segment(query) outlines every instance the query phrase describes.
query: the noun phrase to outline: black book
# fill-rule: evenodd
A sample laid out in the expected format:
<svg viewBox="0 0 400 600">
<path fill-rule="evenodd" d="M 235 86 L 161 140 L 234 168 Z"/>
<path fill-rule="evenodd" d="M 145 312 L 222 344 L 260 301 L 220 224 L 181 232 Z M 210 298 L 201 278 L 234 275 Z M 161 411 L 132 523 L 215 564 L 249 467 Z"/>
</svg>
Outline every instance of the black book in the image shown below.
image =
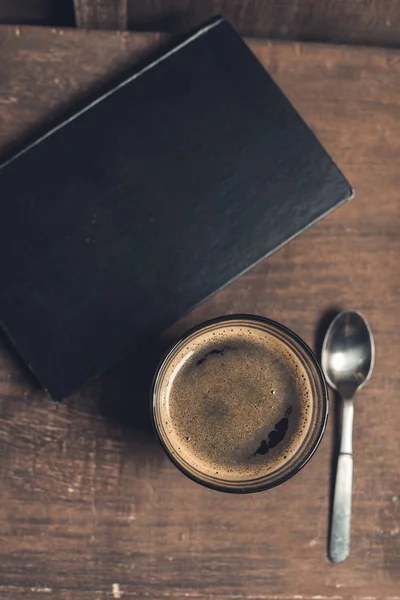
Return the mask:
<svg viewBox="0 0 400 600">
<path fill-rule="evenodd" d="M 346 200 L 352 195 L 349 184 L 293 107 L 232 27 L 224 19 L 217 19 L 143 69 L 134 74 L 5 163 L 0 170 L 0 325 L 43 386 L 57 399 L 65 397 L 167 327 L 186 312 Z"/>
</svg>

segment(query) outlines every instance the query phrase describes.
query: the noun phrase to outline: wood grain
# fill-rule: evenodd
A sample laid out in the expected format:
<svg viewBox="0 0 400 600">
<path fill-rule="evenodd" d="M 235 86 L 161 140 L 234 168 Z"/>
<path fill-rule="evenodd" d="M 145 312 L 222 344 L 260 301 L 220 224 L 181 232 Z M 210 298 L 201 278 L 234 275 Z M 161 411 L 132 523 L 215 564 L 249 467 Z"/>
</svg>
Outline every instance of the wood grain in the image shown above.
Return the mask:
<svg viewBox="0 0 400 600">
<path fill-rule="evenodd" d="M 127 25 L 127 0 L 73 0 L 74 4 L 76 23 L 78 27 L 85 28 L 110 29 L 126 29 Z"/>
<path fill-rule="evenodd" d="M 216 14 L 223 14 L 242 34 L 292 40 L 396 46 L 400 46 L 400 3 L 396 0 L 222 0 L 128 0 L 128 18 L 130 29 L 160 30 L 172 32 L 183 31 L 197 26 L 203 21 Z"/>
<path fill-rule="evenodd" d="M 37 24 L 57 26 L 72 26 L 74 22 L 73 8 L 75 3 L 76 20 L 80 27 L 126 29 L 127 18 L 132 29 L 151 30 L 162 30 L 170 32 L 186 31 L 218 13 L 224 14 L 242 34 L 294 40 L 379 45 L 400 47 L 400 3 L 396 0 L 203 0 L 115 0 L 19 0 L 1 0 L 0 5 L 0 23 L 15 24 Z"/>
<path fill-rule="evenodd" d="M 400 478 L 398 469 L 400 414 L 398 407 L 399 372 L 400 220 L 399 202 L 400 176 L 400 51 L 252 41 L 249 45 L 320 138 L 356 189 L 356 198 L 219 293 L 165 333 L 157 347 L 145 349 L 61 405 L 52 403 L 35 385 L 3 339 L 0 353 L 0 596 L 8 600 L 24 597 L 60 600 L 114 598 L 280 600 L 399 600 L 400 585 Z M 330 316 L 340 308 L 357 308 L 368 317 L 376 339 L 377 357 L 374 375 L 356 403 L 354 499 L 352 552 L 348 561 L 339 566 L 329 563 L 326 556 L 331 461 L 334 444 L 335 409 L 321 447 L 309 465 L 291 481 L 269 492 L 239 498 L 204 489 L 183 477 L 165 458 L 149 428 L 147 405 L 148 382 L 160 352 L 187 327 L 210 317 L 235 311 L 263 314 L 285 323 L 317 348 Z M 144 35 L 70 31 L 0 27 L 0 151 L 7 152 L 132 66 L 164 41 L 156 34 Z"/>
<path fill-rule="evenodd" d="M 223 14 L 243 35 L 264 36 L 281 39 L 341 43 L 381 45 L 398 47 L 400 43 L 400 3 L 394 0 L 304 0 L 143 0 L 127 0 L 128 23 L 131 29 L 156 30 L 171 32 L 187 31 L 217 14 Z M 81 0 L 74 0 L 77 7 L 77 22 L 84 13 L 84 26 L 98 28 L 102 22 L 101 13 L 107 27 L 117 20 L 106 16 L 119 1 Z"/>
<path fill-rule="evenodd" d="M 24 24 L 37 25 L 62 26 L 74 26 L 74 9 L 72 0 L 35 0 L 34 2 L 30 0 L 0 0 L 0 23 L 21 25 Z"/>
</svg>

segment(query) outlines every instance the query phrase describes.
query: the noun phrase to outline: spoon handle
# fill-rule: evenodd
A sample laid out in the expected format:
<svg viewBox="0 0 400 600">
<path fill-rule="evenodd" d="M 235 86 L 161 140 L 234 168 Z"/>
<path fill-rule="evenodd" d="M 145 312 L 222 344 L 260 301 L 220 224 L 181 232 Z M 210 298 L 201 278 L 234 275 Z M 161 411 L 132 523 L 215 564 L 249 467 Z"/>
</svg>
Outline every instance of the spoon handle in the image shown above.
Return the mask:
<svg viewBox="0 0 400 600">
<path fill-rule="evenodd" d="M 337 466 L 330 538 L 329 555 L 331 560 L 336 563 L 342 562 L 348 557 L 350 550 L 350 535 L 352 492 L 353 462 L 352 449 L 352 441 L 353 419 L 354 409 L 353 400 L 344 399 L 343 404 L 343 410 L 342 433 L 340 451 Z"/>
</svg>

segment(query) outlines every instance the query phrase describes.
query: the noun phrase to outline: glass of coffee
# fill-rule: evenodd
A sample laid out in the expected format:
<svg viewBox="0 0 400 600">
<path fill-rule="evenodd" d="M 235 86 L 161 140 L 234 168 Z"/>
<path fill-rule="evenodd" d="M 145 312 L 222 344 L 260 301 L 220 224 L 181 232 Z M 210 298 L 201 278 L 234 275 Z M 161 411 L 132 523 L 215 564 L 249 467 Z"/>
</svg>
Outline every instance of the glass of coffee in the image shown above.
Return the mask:
<svg viewBox="0 0 400 600">
<path fill-rule="evenodd" d="M 325 429 L 328 411 L 327 389 L 321 369 L 313 353 L 303 340 L 284 326 L 262 317 L 246 315 L 236 315 L 214 319 L 198 326 L 182 337 L 167 354 L 157 370 L 152 389 L 152 416 L 155 430 L 168 456 L 181 471 L 197 482 L 219 491 L 244 493 L 265 490 L 286 481 L 303 467 L 317 448 Z"/>
</svg>

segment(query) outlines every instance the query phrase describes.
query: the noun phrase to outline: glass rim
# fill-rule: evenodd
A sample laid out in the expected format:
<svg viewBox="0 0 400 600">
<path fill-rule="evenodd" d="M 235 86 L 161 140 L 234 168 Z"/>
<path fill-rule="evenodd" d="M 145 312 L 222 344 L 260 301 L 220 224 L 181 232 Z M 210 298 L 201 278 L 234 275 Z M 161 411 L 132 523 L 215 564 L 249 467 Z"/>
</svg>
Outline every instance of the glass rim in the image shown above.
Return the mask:
<svg viewBox="0 0 400 600">
<path fill-rule="evenodd" d="M 237 313 L 218 317 L 201 322 L 188 330 L 176 340 L 163 356 L 158 365 L 152 381 L 150 397 L 150 410 L 153 429 L 166 455 L 178 470 L 193 481 L 207 488 L 226 493 L 239 494 L 255 493 L 271 489 L 287 481 L 297 474 L 310 460 L 318 448 L 326 429 L 329 411 L 329 401 L 326 381 L 321 367 L 314 353 L 307 343 L 295 332 L 281 323 L 266 317 L 244 313 Z M 316 432 L 315 440 L 310 448 L 288 473 L 283 475 L 276 480 L 257 485 L 254 477 L 254 487 L 246 484 L 252 479 L 244 481 L 246 487 L 237 487 L 211 482 L 197 476 L 185 468 L 174 456 L 168 447 L 158 426 L 155 414 L 155 392 L 158 379 L 163 367 L 170 357 L 174 355 L 176 348 L 189 337 L 208 327 L 233 320 L 255 321 L 276 329 L 298 344 L 305 353 L 315 369 L 322 393 L 321 397 L 323 410 L 323 415 Z"/>
</svg>

